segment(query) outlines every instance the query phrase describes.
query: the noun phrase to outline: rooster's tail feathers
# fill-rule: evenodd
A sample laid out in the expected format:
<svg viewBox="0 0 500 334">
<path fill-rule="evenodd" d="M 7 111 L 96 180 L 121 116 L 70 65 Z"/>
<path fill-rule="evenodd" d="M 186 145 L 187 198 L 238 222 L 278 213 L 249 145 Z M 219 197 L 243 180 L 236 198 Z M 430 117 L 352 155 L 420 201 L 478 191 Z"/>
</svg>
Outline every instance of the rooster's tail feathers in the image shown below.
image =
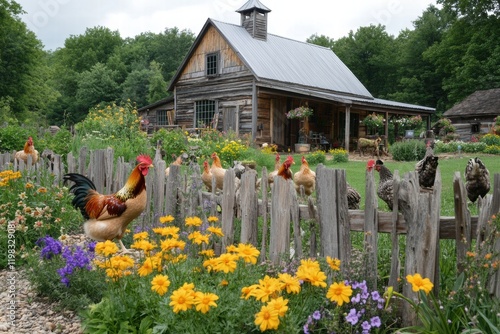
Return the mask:
<svg viewBox="0 0 500 334">
<path fill-rule="evenodd" d="M 65 184 L 68 180 L 74 182 L 69 191 L 75 195 L 72 201 L 72 205 L 76 208 L 80 209 L 81 213 L 87 219 L 89 219 L 89 216 L 85 209 L 86 204 L 88 199 L 88 195 L 90 191 L 95 191 L 96 187 L 92 181 L 86 177 L 80 174 L 74 173 L 69 173 L 64 175 L 63 179 Z"/>
</svg>

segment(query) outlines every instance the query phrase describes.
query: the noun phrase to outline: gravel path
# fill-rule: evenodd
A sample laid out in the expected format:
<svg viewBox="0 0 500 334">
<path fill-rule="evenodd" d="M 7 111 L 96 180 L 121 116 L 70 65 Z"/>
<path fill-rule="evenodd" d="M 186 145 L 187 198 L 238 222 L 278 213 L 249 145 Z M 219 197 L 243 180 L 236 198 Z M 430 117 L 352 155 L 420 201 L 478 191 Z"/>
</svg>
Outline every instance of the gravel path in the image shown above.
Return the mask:
<svg viewBox="0 0 500 334">
<path fill-rule="evenodd" d="M 68 311 L 61 311 L 56 303 L 51 303 L 45 298 L 37 296 L 27 279 L 23 277 L 23 270 L 15 272 L 3 270 L 0 273 L 0 333 L 11 333 L 19 334 L 28 333 L 32 334 L 55 333 L 62 333 L 75 334 L 82 333 L 79 317 L 74 312 Z"/>
</svg>

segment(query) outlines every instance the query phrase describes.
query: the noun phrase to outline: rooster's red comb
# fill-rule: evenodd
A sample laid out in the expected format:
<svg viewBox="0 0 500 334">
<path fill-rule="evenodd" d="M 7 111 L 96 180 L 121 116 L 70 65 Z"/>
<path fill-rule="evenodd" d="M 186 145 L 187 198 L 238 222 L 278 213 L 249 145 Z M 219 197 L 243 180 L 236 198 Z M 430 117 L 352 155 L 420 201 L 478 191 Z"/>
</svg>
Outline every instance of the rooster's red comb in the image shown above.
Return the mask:
<svg viewBox="0 0 500 334">
<path fill-rule="evenodd" d="M 144 154 L 142 154 L 137 157 L 137 162 L 141 163 L 139 164 L 144 164 L 151 165 L 153 161 L 152 160 L 149 155 Z"/>
</svg>

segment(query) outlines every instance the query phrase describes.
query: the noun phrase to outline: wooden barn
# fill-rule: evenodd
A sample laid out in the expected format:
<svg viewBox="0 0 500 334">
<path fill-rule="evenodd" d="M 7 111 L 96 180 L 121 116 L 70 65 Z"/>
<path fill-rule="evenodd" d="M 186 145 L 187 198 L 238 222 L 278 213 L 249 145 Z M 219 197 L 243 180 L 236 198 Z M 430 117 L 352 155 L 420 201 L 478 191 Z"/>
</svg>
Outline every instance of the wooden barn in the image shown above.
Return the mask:
<svg viewBox="0 0 500 334">
<path fill-rule="evenodd" d="M 460 140 L 466 141 L 470 141 L 473 136 L 489 133 L 494 125 L 494 118 L 500 115 L 500 87 L 495 89 L 483 90 L 477 91 L 470 95 L 461 102 L 455 105 L 444 113 L 443 116 L 449 119 L 455 128 Z"/>
<path fill-rule="evenodd" d="M 175 124 L 187 128 L 214 127 L 222 131 L 234 131 L 240 135 L 249 135 L 257 144 L 272 143 L 284 148 L 289 147 L 293 149 L 295 143 L 324 144 L 325 148 L 336 147 L 353 148 L 358 137 L 367 136 L 367 129 L 360 122 L 368 113 L 378 113 L 388 121 L 391 117 L 421 115 L 430 129 L 430 115 L 436 112 L 434 108 L 397 102 L 375 98 L 335 54 L 331 49 L 270 34 L 267 30 L 270 9 L 257 0 L 250 0 L 235 12 L 241 15 L 241 25 L 225 23 L 212 19 L 208 19 L 168 87 L 174 96 Z M 289 110 L 304 106 L 312 108 L 314 114 L 306 120 L 287 118 L 286 114 Z M 385 129 L 381 129 L 378 134 L 388 138 L 388 127 L 385 121 Z"/>
</svg>

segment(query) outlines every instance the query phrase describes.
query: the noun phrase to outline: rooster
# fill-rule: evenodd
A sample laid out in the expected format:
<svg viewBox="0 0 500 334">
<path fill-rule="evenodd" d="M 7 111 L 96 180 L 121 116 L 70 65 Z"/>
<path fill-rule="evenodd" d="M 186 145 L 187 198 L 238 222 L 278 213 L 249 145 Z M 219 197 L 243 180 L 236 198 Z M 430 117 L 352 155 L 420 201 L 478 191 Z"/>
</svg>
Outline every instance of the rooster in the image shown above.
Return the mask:
<svg viewBox="0 0 500 334">
<path fill-rule="evenodd" d="M 183 161 L 182 156 L 178 156 L 175 161 L 170 164 L 173 165 L 181 166 Z M 165 169 L 165 176 L 167 177 L 169 176 L 170 166 Z"/>
<path fill-rule="evenodd" d="M 294 165 L 294 161 L 292 156 L 291 155 L 287 157 L 287 159 L 281 165 L 278 171 L 277 175 L 282 177 L 286 180 L 291 179 L 293 178 L 293 174 L 290 168 L 293 163 Z"/>
<path fill-rule="evenodd" d="M 427 145 L 426 153 L 423 159 L 416 163 L 415 169 L 417 172 L 420 186 L 423 188 L 432 188 L 434 184 L 437 169 L 438 165 L 438 157 L 434 156 L 430 141 Z"/>
<path fill-rule="evenodd" d="M 275 166 L 273 171 L 268 174 L 268 182 L 269 184 L 273 183 L 274 177 L 275 176 L 278 174 L 278 171 L 281 165 L 281 158 L 279 153 L 276 153 L 275 160 Z"/>
<path fill-rule="evenodd" d="M 140 215 L 145 208 L 147 203 L 145 177 L 148 173 L 150 167 L 153 167 L 151 158 L 146 155 L 139 155 L 137 158 L 138 164 L 132 171 L 124 187 L 114 194 L 108 195 L 103 195 L 98 193 L 95 186 L 91 180 L 81 174 L 73 173 L 64 174 L 64 182 L 70 181 L 74 182 L 69 191 L 75 195 L 72 201 L 73 206 L 81 211 L 83 217 L 87 219 L 84 225 L 85 234 L 92 239 L 99 241 L 118 239 L 123 251 L 128 252 L 121 240 L 129 223 Z"/>
<path fill-rule="evenodd" d="M 23 160 L 26 164 L 29 156 L 31 155 L 32 159 L 32 163 L 36 163 L 38 161 L 39 157 L 39 152 L 35 149 L 33 144 L 33 140 L 31 136 L 29 136 L 28 139 L 25 144 L 24 147 L 23 151 L 17 151 L 15 155 L 15 159 L 19 160 Z"/>
<path fill-rule="evenodd" d="M 478 197 L 484 197 L 489 192 L 490 188 L 490 182 L 489 171 L 481 160 L 478 157 L 469 159 L 468 163 L 465 169 L 465 186 L 469 200 L 474 203 Z"/>
<path fill-rule="evenodd" d="M 373 164 L 373 159 L 370 159 L 367 165 L 367 169 L 370 170 L 374 167 L 379 173 L 379 184 L 377 188 L 377 194 L 388 206 L 391 211 L 393 208 L 393 175 L 391 171 L 385 166 L 381 160 L 377 160 L 375 164 Z"/>
<path fill-rule="evenodd" d="M 301 163 L 301 167 L 299 171 L 294 174 L 293 178 L 296 190 L 299 194 L 301 186 L 304 188 L 305 195 L 309 196 L 313 193 L 315 189 L 316 177 L 316 173 L 309 168 L 309 164 L 304 156 L 302 156 Z"/>
</svg>

